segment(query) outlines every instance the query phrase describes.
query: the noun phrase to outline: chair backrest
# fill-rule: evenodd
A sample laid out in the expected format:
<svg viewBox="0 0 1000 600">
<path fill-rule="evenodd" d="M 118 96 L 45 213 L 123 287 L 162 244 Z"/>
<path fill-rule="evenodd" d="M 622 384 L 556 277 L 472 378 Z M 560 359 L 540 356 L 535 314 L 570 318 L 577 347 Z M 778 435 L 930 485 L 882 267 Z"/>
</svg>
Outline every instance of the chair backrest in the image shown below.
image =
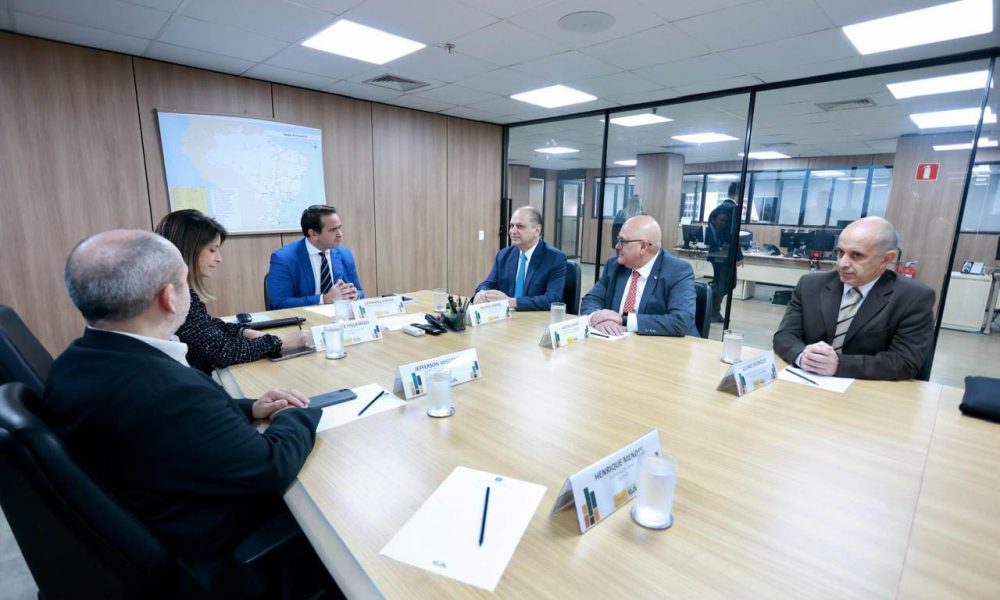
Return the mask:
<svg viewBox="0 0 1000 600">
<path fill-rule="evenodd" d="M 708 284 L 703 282 L 695 282 L 696 300 L 695 323 L 701 337 L 707 339 L 709 336 L 711 324 L 712 290 Z"/>
<path fill-rule="evenodd" d="M 26 384 L 36 394 L 41 395 L 53 361 L 52 357 L 31 332 L 11 307 L 0 304 L 0 383 L 19 382 Z"/>
<path fill-rule="evenodd" d="M 269 288 L 268 284 L 268 280 L 269 274 L 265 274 L 263 281 L 263 285 L 264 301 L 265 310 L 273 310 Z"/>
<path fill-rule="evenodd" d="M 36 395 L 22 383 L 10 383 L 0 386 L 0 496 L 0 504 L 42 596 L 49 598 L 91 597 L 112 598 L 132 598 L 167 595 L 179 591 L 184 577 L 173 558 L 147 528 L 128 512 L 73 460 L 60 440 L 44 422 L 28 409 L 39 401 Z"/>
<path fill-rule="evenodd" d="M 571 261 L 567 261 L 566 266 L 566 274 L 563 297 L 563 301 L 566 305 L 566 310 L 567 314 L 578 315 L 580 311 L 581 293 L 581 269 L 579 264 Z"/>
</svg>

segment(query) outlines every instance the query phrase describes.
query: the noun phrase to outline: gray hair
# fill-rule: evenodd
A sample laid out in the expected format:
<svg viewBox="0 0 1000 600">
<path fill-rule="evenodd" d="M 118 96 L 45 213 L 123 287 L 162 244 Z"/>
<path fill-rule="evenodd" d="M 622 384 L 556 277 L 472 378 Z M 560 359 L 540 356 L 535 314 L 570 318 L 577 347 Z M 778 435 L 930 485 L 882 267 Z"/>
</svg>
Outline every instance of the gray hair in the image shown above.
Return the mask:
<svg viewBox="0 0 1000 600">
<path fill-rule="evenodd" d="M 64 278 L 70 298 L 88 323 L 103 321 L 121 322 L 140 315 L 151 305 L 158 290 L 167 283 L 182 284 L 184 263 L 176 248 L 167 240 L 150 232 L 134 230 L 115 230 L 90 236 L 77 244 L 71 252 L 65 265 Z"/>
<path fill-rule="evenodd" d="M 875 216 L 870 216 L 856 221 L 853 223 L 871 223 L 878 226 L 878 231 L 874 239 L 879 252 L 899 251 L 899 236 L 897 231 L 891 222 L 881 217 Z"/>
<path fill-rule="evenodd" d="M 521 211 L 525 211 L 529 216 L 529 221 L 534 225 L 542 225 L 542 215 L 540 211 L 536 208 L 530 205 L 526 205 L 518 208 L 513 212 Z"/>
</svg>

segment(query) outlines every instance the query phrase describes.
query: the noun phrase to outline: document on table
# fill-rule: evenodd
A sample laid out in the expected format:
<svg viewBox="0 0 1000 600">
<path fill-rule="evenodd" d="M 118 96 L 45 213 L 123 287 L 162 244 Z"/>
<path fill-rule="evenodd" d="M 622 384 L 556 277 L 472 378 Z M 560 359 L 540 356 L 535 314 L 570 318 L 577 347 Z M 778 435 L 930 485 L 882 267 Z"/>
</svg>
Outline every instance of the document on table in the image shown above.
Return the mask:
<svg viewBox="0 0 1000 600">
<path fill-rule="evenodd" d="M 375 383 L 352 388 L 357 397 L 353 400 L 337 404 L 324 408 L 322 416 L 316 430 L 318 432 L 343 425 L 350 422 L 405 405 L 405 402 Z M 382 391 L 385 392 L 359 417 L 358 413 Z"/>
<path fill-rule="evenodd" d="M 323 305 L 319 305 L 304 307 L 304 310 L 323 316 L 330 318 L 335 317 L 335 304 L 325 304 Z"/>
<path fill-rule="evenodd" d="M 546 491 L 544 486 L 458 466 L 440 485 L 381 551 L 384 556 L 493 592 Z M 484 510 L 486 488 L 490 488 L 488 509 Z"/>
<path fill-rule="evenodd" d="M 378 320 L 379 326 L 383 329 L 389 331 L 396 331 L 401 330 L 404 326 L 416 323 L 425 323 L 425 318 L 423 313 L 403 313 L 403 314 L 380 317 Z"/>
<path fill-rule="evenodd" d="M 591 327 L 589 334 L 592 337 L 603 340 L 612 341 L 616 341 L 624 338 L 633 334 L 633 332 L 627 331 L 618 336 L 614 336 L 597 330 Z"/>
<path fill-rule="evenodd" d="M 819 375 L 789 366 L 782 370 L 779 375 L 778 379 L 786 381 L 789 381 L 811 387 L 818 388 L 839 393 L 844 393 L 856 379 L 848 378 Z M 806 380 L 810 380 L 815 383 Z"/>
</svg>

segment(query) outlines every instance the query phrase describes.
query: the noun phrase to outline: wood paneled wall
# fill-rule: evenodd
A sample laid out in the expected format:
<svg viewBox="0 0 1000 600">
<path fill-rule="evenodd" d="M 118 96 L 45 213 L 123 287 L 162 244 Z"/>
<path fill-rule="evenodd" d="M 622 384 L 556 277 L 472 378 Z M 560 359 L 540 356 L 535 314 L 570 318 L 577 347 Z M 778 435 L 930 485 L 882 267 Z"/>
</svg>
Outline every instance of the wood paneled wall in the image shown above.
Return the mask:
<svg viewBox="0 0 1000 600">
<path fill-rule="evenodd" d="M 673 153 L 657 153 L 637 155 L 636 176 L 636 192 L 642 200 L 647 213 L 655 218 L 662 228 L 663 246 L 668 249 L 675 247 L 678 237 L 678 216 L 680 212 L 680 202 L 685 160 L 684 155 Z"/>
<path fill-rule="evenodd" d="M 1000 269 L 1000 260 L 996 259 L 997 251 L 997 246 L 1000 235 L 992 234 L 961 233 L 959 237 L 959 241 L 955 259 L 951 266 L 951 271 L 960 271 L 965 261 L 970 260 L 984 262 L 987 267 L 993 266 Z"/>
<path fill-rule="evenodd" d="M 525 165 L 510 165 L 508 168 L 508 188 L 510 196 L 512 200 L 512 210 L 530 204 L 530 192 L 529 187 L 530 167 Z"/>
</svg>

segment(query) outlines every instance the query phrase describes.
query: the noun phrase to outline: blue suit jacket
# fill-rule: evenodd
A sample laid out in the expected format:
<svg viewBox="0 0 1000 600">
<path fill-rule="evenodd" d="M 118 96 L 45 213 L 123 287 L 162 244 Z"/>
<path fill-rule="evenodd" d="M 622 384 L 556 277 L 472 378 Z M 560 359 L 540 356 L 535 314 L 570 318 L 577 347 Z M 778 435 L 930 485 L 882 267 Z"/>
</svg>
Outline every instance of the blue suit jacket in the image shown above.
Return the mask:
<svg viewBox="0 0 1000 600">
<path fill-rule="evenodd" d="M 637 308 L 638 330 L 639 335 L 699 336 L 695 322 L 696 295 L 692 266 L 661 249 L 655 261 Z M 618 311 L 632 270 L 618 264 L 616 256 L 606 263 L 604 271 L 598 282 L 582 300 L 581 309 L 582 314 L 589 314 L 600 309 L 608 309 Z"/>
<path fill-rule="evenodd" d="M 535 249 L 528 266 L 524 282 L 524 296 L 516 298 L 518 311 L 549 310 L 551 303 L 563 301 L 566 267 L 566 255 L 561 251 L 540 239 Z M 498 290 L 514 298 L 516 278 L 520 252 L 517 246 L 510 246 L 497 253 L 494 265 L 488 277 L 476 288 L 476 292 L 487 290 Z"/>
<path fill-rule="evenodd" d="M 274 309 L 289 308 L 320 304 L 320 295 L 315 293 L 316 283 L 311 266 L 306 239 L 302 238 L 276 250 L 271 253 L 268 285 Z M 329 250 L 334 282 L 342 280 L 346 283 L 353 283 L 357 290 L 359 297 L 364 297 L 353 255 L 348 248 L 342 246 Z"/>
</svg>

